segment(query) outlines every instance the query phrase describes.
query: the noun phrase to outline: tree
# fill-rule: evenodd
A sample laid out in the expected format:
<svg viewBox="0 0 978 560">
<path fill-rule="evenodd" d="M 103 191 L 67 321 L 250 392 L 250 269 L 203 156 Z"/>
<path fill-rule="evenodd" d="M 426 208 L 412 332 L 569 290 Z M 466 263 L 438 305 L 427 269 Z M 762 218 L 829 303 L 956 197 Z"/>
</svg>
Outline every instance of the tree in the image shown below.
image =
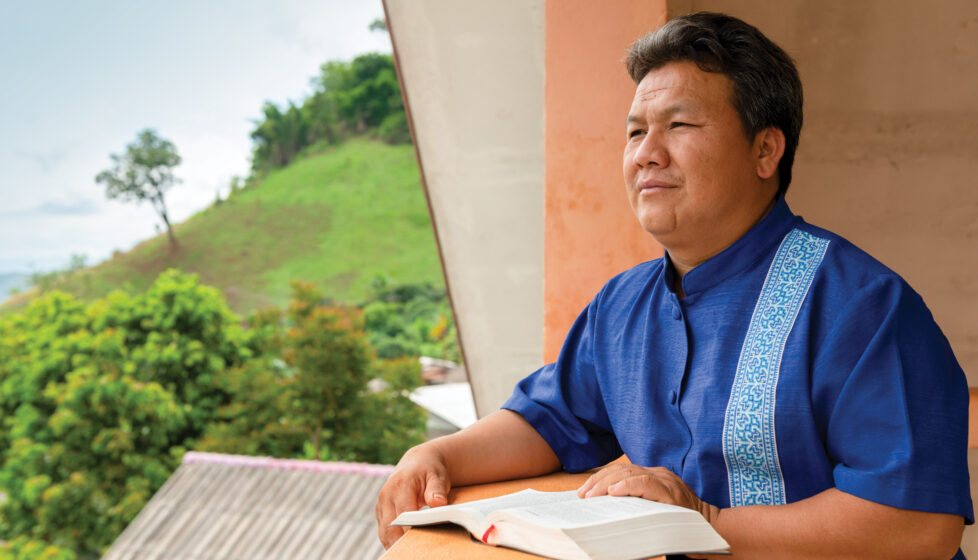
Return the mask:
<svg viewBox="0 0 978 560">
<path fill-rule="evenodd" d="M 337 439 L 349 429 L 362 411 L 357 405 L 360 395 L 366 390 L 369 368 L 374 354 L 363 330 L 362 317 L 358 310 L 318 305 L 320 295 L 311 284 L 294 283 L 295 299 L 289 309 L 289 317 L 292 323 L 286 334 L 283 355 L 284 362 L 293 368 L 296 381 L 292 399 L 292 414 L 300 423 L 308 434 L 315 458 L 321 460 L 323 447 L 337 453 Z"/>
<path fill-rule="evenodd" d="M 417 358 L 400 358 L 392 360 L 380 360 L 375 362 L 372 377 L 379 381 L 374 390 L 364 392 L 361 411 L 355 420 L 355 427 L 341 434 L 341 441 L 337 444 L 340 449 L 350 449 L 357 460 L 382 464 L 396 464 L 407 449 L 423 442 L 427 433 L 425 411 L 410 400 L 409 393 L 424 383 Z"/>
<path fill-rule="evenodd" d="M 23 312 L 0 317 L 0 444 L 0 488 L 8 495 L 0 507 L 0 538 L 10 544 L 0 550 L 0 558 L 46 550 L 53 545 L 87 558 L 103 552 L 174 470 L 184 449 L 191 447 L 230 396 L 218 382 L 225 369 L 237 367 L 251 354 L 248 340 L 217 290 L 199 285 L 195 278 L 168 271 L 144 294 L 131 296 L 118 292 L 92 303 L 82 303 L 58 291 L 34 300 Z"/>
<path fill-rule="evenodd" d="M 390 55 L 375 53 L 367 53 L 354 58 L 350 63 L 332 62 L 323 65 L 317 94 L 328 95 L 332 97 L 341 118 L 350 129 L 359 133 L 379 127 L 387 118 L 404 111 L 400 88 L 396 75 L 393 59 Z"/>
<path fill-rule="evenodd" d="M 335 144 L 350 134 L 368 134 L 391 144 L 410 143 L 411 137 L 392 55 L 376 53 L 366 53 L 349 62 L 331 61 L 322 65 L 320 75 L 310 80 L 314 93 L 297 105 L 292 102 L 281 108 L 273 102 L 266 102 L 262 109 L 263 117 L 256 121 L 251 136 L 254 143 L 252 165 L 252 172 L 260 173 L 287 165 L 304 149 L 311 146 Z M 376 20 L 370 29 L 384 30 L 384 20 Z"/>
<path fill-rule="evenodd" d="M 310 123 L 299 107 L 290 102 L 287 109 L 283 111 L 273 103 L 267 101 L 263 108 L 264 119 L 256 124 L 255 130 L 251 133 L 251 137 L 255 144 L 253 159 L 253 168 L 259 170 L 276 167 L 282 167 L 288 165 L 299 152 L 310 143 L 309 129 Z"/>
<path fill-rule="evenodd" d="M 385 359 L 426 356 L 460 362 L 461 358 L 453 316 L 446 292 L 431 285 L 409 284 L 389 285 L 384 277 L 377 277 L 372 282 L 372 296 L 361 304 L 369 340 L 376 350 L 378 357 Z"/>
<path fill-rule="evenodd" d="M 376 18 L 369 24 L 368 29 L 371 31 L 379 31 L 386 32 L 388 31 L 386 21 L 384 18 Z"/>
<path fill-rule="evenodd" d="M 287 311 L 265 310 L 252 316 L 244 330 L 217 290 L 199 284 L 195 277 L 167 270 L 146 293 L 131 295 L 119 292 L 88 304 L 58 291 L 43 295 L 21 312 L 0 316 L 0 447 L 0 488 L 7 496 L 0 506 L 0 560 L 19 558 L 89 559 L 104 551 L 176 468 L 185 449 L 295 457 L 395 463 L 408 448 L 424 440 L 426 415 L 407 396 L 422 382 L 418 360 L 377 361 L 364 331 L 361 311 L 324 304 L 322 295 L 312 284 L 294 284 L 294 301 Z M 401 298 L 415 291 L 400 288 L 387 292 Z"/>
<path fill-rule="evenodd" d="M 372 132 L 383 140 L 392 143 L 411 142 L 400 89 L 392 56 L 384 54 L 368 53 L 355 58 L 350 62 L 331 61 L 322 65 L 320 75 L 311 82 L 315 92 L 303 102 L 303 109 L 311 123 L 314 139 L 320 139 L 318 130 L 328 130 L 335 138 L 335 130 L 338 125 L 353 133 Z M 318 124 L 326 119 L 326 125 Z"/>
<path fill-rule="evenodd" d="M 286 312 L 267 310 L 249 318 L 251 346 L 260 357 L 227 372 L 223 384 L 232 395 L 231 402 L 218 410 L 218 421 L 209 426 L 197 449 L 217 452 L 286 457 L 395 463 L 407 449 L 424 440 L 426 432 L 425 413 L 408 398 L 410 391 L 422 384 L 420 365 L 415 357 L 389 361 L 376 360 L 363 328 L 362 313 L 356 309 L 325 304 L 321 293 L 311 284 L 296 282 L 293 286 L 293 300 Z"/>
<path fill-rule="evenodd" d="M 165 191 L 180 181 L 173 175 L 173 168 L 182 162 L 173 143 L 158 136 L 154 130 L 146 129 L 138 133 L 136 141 L 127 145 L 125 153 L 109 155 L 114 164 L 112 169 L 102 171 L 96 176 L 95 181 L 106 186 L 106 196 L 110 199 L 120 199 L 124 201 L 149 201 L 165 224 L 171 248 L 176 248 L 177 242 L 168 215 L 164 197 Z"/>
</svg>

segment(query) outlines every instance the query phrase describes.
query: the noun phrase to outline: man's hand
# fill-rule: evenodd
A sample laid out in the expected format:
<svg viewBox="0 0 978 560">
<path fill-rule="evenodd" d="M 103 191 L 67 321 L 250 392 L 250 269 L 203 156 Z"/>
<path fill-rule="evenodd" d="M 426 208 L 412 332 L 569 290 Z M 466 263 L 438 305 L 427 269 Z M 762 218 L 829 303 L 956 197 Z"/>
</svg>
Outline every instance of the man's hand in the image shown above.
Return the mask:
<svg viewBox="0 0 978 560">
<path fill-rule="evenodd" d="M 964 522 L 960 516 L 904 510 L 872 502 L 832 488 L 816 495 L 787 505 L 734 507 L 722 510 L 704 502 L 676 475 L 662 467 L 649 468 L 620 463 L 605 468 L 592 475 L 578 490 L 579 497 L 590 497 L 602 495 L 635 496 L 698 510 L 729 543 L 736 557 L 790 559 L 833 558 L 875 558 L 919 560 L 927 558 L 943 560 L 953 556 L 960 542 Z M 692 558 L 715 558 L 704 556 L 688 555 Z"/>
<path fill-rule="evenodd" d="M 698 511 L 712 524 L 719 516 L 720 509 L 704 502 L 676 475 L 664 467 L 645 467 L 624 463 L 618 463 L 602 469 L 591 476 L 577 491 L 580 497 L 591 497 L 603 495 L 640 497 L 645 499 L 684 507 Z"/>
<path fill-rule="evenodd" d="M 447 505 L 451 483 L 447 469 L 439 452 L 432 446 L 421 445 L 410 450 L 405 454 L 380 491 L 375 509 L 378 526 L 378 535 L 384 547 L 388 548 L 406 532 L 404 527 L 391 527 L 390 523 L 402 512 L 416 510 L 425 505 L 432 507 Z"/>
<path fill-rule="evenodd" d="M 403 511 L 413 511 L 424 505 L 435 506 L 446 505 L 450 489 L 454 484 L 462 486 L 509 479 L 536 476 L 560 469 L 560 462 L 545 440 L 517 413 L 507 410 L 501 410 L 491 414 L 460 432 L 433 440 L 409 450 L 403 457 L 379 493 L 375 509 L 378 525 L 378 534 L 386 549 L 405 533 L 402 527 L 388 527 L 395 517 Z"/>
</svg>

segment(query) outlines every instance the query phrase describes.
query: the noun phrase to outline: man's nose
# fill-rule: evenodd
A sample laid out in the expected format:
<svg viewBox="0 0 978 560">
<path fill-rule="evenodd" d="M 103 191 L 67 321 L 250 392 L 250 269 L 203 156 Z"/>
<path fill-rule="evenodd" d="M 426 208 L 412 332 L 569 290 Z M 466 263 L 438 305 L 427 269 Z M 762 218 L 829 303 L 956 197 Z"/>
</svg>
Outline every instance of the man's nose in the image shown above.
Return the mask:
<svg viewBox="0 0 978 560">
<path fill-rule="evenodd" d="M 663 142 L 662 135 L 654 130 L 650 130 L 644 137 L 634 155 L 634 163 L 642 167 L 652 166 L 663 167 L 667 167 L 670 161 L 669 154 Z"/>
</svg>

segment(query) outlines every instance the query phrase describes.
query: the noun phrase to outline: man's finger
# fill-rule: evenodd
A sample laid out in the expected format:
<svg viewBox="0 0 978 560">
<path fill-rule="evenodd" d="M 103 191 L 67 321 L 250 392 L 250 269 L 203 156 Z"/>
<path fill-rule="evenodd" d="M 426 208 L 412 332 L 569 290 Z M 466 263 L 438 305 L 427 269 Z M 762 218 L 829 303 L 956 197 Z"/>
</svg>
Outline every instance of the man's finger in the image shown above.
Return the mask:
<svg viewBox="0 0 978 560">
<path fill-rule="evenodd" d="M 390 524 L 396 517 L 399 512 L 395 499 L 399 496 L 395 492 L 393 497 L 389 493 L 378 500 L 376 508 L 376 513 L 378 525 L 378 534 L 384 547 L 388 548 L 403 534 L 404 530 L 402 527 L 391 527 Z"/>
<path fill-rule="evenodd" d="M 381 507 L 382 513 L 378 520 L 379 530 L 380 536 L 385 548 L 389 548 L 396 540 L 402 536 L 405 531 L 403 527 L 398 526 L 394 527 L 389 526 L 400 513 L 407 511 L 414 511 L 418 509 L 418 493 L 402 486 L 397 488 L 392 497 L 389 497 Z"/>
<path fill-rule="evenodd" d="M 394 526 L 392 527 L 385 527 L 380 530 L 380 539 L 385 549 L 389 548 L 405 533 L 405 527 Z"/>
<path fill-rule="evenodd" d="M 607 488 L 620 480 L 620 476 L 605 476 L 595 481 L 588 490 L 584 493 L 584 497 L 594 497 L 604 495 L 607 493 Z"/>
<path fill-rule="evenodd" d="M 434 472 L 428 473 L 425 486 L 424 496 L 425 502 L 428 506 L 433 507 L 443 506 L 448 504 L 449 486 L 442 476 Z"/>
<path fill-rule="evenodd" d="M 378 537 L 385 548 L 389 548 L 403 533 L 403 528 L 389 526 L 395 516 L 393 502 L 387 497 L 378 500 L 375 511 L 378 525 Z"/>
<path fill-rule="evenodd" d="M 392 506 L 392 502 L 388 499 L 382 490 L 375 504 L 375 515 L 377 523 L 377 530 L 378 536 L 385 548 L 389 547 L 389 539 L 387 536 L 389 522 L 389 518 L 391 514 Z"/>
<path fill-rule="evenodd" d="M 412 490 L 408 488 L 399 488 L 392 498 L 393 510 L 390 514 L 390 518 L 386 520 L 388 524 L 394 520 L 400 513 L 407 511 L 414 511 L 418 509 L 421 504 L 419 504 L 419 497 L 418 490 Z"/>
<path fill-rule="evenodd" d="M 579 491 L 579 495 L 583 497 L 592 497 L 606 494 L 609 486 L 634 474 L 637 468 L 641 472 L 641 468 L 633 465 L 617 464 L 601 470 L 590 477 L 586 484 L 587 488 L 583 488 L 583 492 Z"/>
<path fill-rule="evenodd" d="M 586 495 L 586 494 L 593 486 L 595 482 L 595 476 L 599 473 L 596 473 L 589 476 L 586 480 L 577 490 L 577 495 L 582 498 Z"/>
<path fill-rule="evenodd" d="M 612 484 L 607 489 L 607 494 L 614 496 L 632 496 L 650 500 L 661 501 L 662 492 L 661 485 L 651 476 L 646 474 L 629 477 Z"/>
<path fill-rule="evenodd" d="M 616 473 L 620 471 L 621 465 L 612 465 L 614 466 L 604 468 L 588 477 L 577 491 L 577 495 L 583 498 L 584 496 L 592 495 L 591 490 L 598 486 Z"/>
<path fill-rule="evenodd" d="M 619 478 L 604 470 L 597 472 L 589 478 L 584 487 L 581 488 L 578 494 L 582 497 L 591 497 L 604 494 L 607 486 Z"/>
</svg>

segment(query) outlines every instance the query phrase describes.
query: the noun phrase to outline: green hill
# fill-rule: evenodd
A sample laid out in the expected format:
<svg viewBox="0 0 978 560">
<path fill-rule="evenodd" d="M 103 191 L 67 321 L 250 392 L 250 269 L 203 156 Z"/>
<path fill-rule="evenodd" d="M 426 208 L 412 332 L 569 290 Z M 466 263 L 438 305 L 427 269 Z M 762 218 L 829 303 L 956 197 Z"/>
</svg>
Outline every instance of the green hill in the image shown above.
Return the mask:
<svg viewBox="0 0 978 560">
<path fill-rule="evenodd" d="M 289 298 L 291 280 L 304 280 L 320 285 L 329 298 L 355 303 L 368 295 L 371 281 L 380 275 L 392 283 L 428 283 L 443 287 L 443 278 L 413 149 L 410 145 L 393 146 L 356 138 L 319 154 L 304 157 L 204 210 L 174 228 L 179 247 L 171 251 L 163 234 L 96 266 L 68 275 L 57 287 L 84 298 L 98 297 L 116 289 L 135 291 L 146 289 L 163 269 L 174 268 L 198 274 L 203 282 L 223 290 L 234 311 L 243 314 L 268 305 L 282 306 Z"/>
</svg>

